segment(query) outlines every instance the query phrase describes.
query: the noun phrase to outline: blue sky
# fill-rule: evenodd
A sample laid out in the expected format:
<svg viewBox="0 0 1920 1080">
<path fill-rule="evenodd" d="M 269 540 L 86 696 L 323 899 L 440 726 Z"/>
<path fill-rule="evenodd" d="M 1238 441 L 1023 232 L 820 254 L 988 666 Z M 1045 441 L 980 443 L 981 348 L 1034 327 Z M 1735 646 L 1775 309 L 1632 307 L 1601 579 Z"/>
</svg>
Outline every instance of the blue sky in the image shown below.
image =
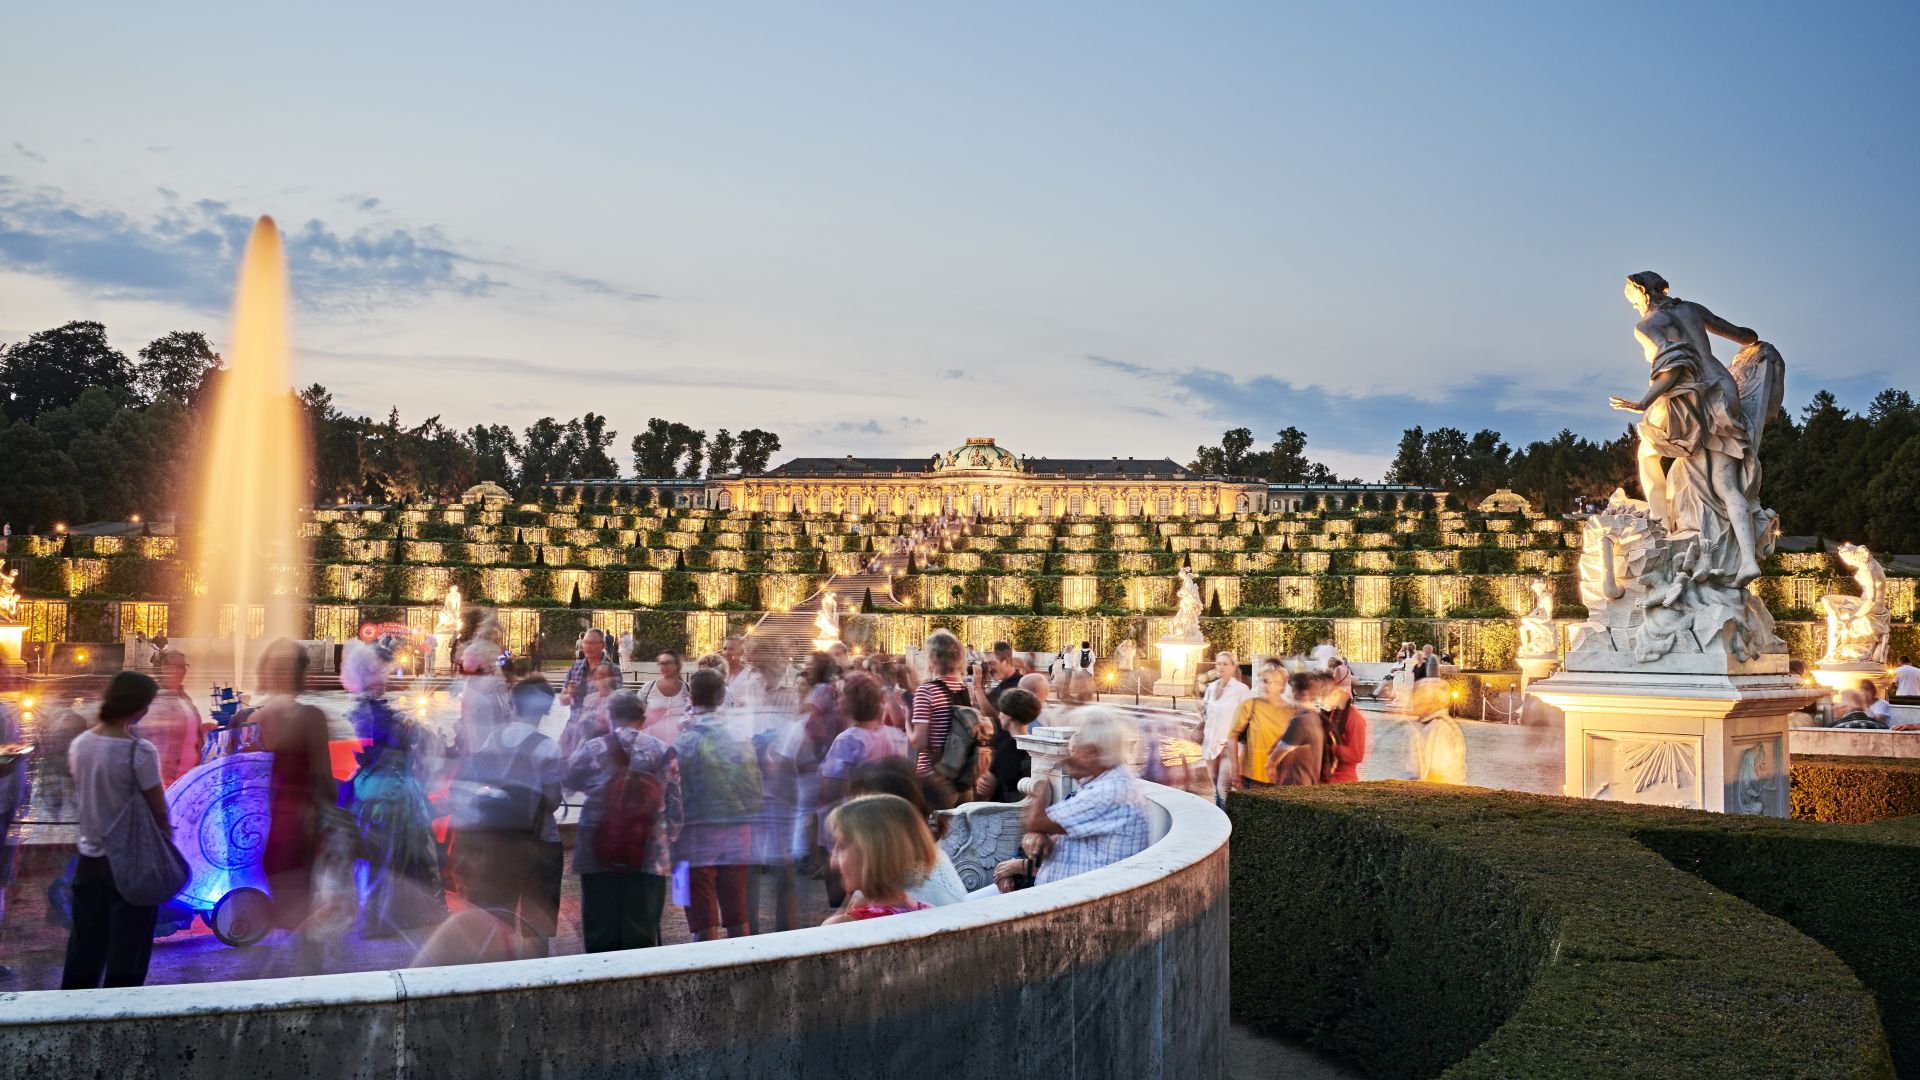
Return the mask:
<svg viewBox="0 0 1920 1080">
<path fill-rule="evenodd" d="M 769 427 L 795 452 L 923 454 L 983 433 L 1028 454 L 1187 456 L 1227 426 L 1303 427 L 1312 452 L 1344 472 L 1375 477 L 1404 426 L 1496 426 L 1513 439 L 1620 431 L 1608 394 L 1638 394 L 1645 374 L 1619 284 L 1628 271 L 1659 269 L 1682 294 L 1757 329 L 1788 357 L 1790 406 L 1826 386 L 1857 407 L 1886 384 L 1916 389 L 1920 147 L 1920 8 L 1910 4 L 822 5 L 179 5 L 38 6 L 9 15 L 10 56 L 0 73 L 0 342 L 76 317 L 100 318 L 128 352 L 168 329 L 203 328 L 222 341 L 239 237 L 253 214 L 273 213 L 290 233 L 301 379 L 326 382 L 347 407 L 470 424 L 605 412 L 624 438 L 657 414 L 708 428 Z"/>
</svg>

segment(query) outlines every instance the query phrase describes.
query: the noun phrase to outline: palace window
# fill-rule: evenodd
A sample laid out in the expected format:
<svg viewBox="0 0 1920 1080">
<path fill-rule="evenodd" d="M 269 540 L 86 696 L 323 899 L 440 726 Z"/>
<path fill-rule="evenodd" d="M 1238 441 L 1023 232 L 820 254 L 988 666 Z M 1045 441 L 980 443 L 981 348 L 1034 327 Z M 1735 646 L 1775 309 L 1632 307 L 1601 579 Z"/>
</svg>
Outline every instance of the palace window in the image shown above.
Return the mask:
<svg viewBox="0 0 1920 1080">
<path fill-rule="evenodd" d="M 1000 515 L 1004 517 L 1012 517 L 1013 508 L 1013 501 L 1011 495 L 1002 495 L 1000 503 Z"/>
<path fill-rule="evenodd" d="M 1039 500 L 1039 512 L 1042 517 L 1053 517 L 1054 501 L 1052 495 L 1042 495 Z"/>
<path fill-rule="evenodd" d="M 1099 498 L 1098 507 L 1099 515 L 1103 517 L 1110 517 L 1113 513 L 1113 504 L 1111 496 L 1103 494 Z"/>
<path fill-rule="evenodd" d="M 1128 497 L 1127 504 L 1127 515 L 1133 517 L 1138 517 L 1141 513 L 1142 503 L 1140 497 L 1136 495 Z"/>
<path fill-rule="evenodd" d="M 1247 513 L 1249 510 L 1249 501 L 1247 495 L 1240 495 L 1236 502 L 1236 511 L 1240 513 Z"/>
<path fill-rule="evenodd" d="M 1172 500 L 1170 496 L 1164 494 L 1157 497 L 1156 512 L 1159 516 L 1169 516 L 1172 512 Z"/>
<path fill-rule="evenodd" d="M 1186 512 L 1188 516 L 1198 516 L 1201 511 L 1201 499 L 1196 495 L 1190 495 L 1187 499 L 1187 503 Z"/>
<path fill-rule="evenodd" d="M 1076 517 L 1081 516 L 1083 511 L 1083 503 L 1082 496 L 1076 494 L 1069 497 L 1068 502 L 1068 515 Z"/>
</svg>

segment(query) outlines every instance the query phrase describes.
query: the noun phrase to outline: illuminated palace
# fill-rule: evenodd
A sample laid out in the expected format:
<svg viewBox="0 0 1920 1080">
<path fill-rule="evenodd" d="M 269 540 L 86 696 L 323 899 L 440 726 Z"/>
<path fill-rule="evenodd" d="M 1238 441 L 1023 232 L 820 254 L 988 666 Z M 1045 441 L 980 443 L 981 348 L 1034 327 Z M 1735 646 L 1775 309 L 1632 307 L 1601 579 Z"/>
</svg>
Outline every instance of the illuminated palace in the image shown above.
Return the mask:
<svg viewBox="0 0 1920 1080">
<path fill-rule="evenodd" d="M 569 482 L 549 488 L 559 501 L 645 500 L 675 506 L 780 513 L 868 516 L 927 516 L 943 512 L 990 518 L 1209 518 L 1303 508 L 1310 499 L 1324 499 L 1341 506 L 1365 493 L 1378 493 L 1394 504 L 1431 489 L 1369 484 L 1271 484 L 1258 478 L 1201 475 L 1167 458 L 1037 458 L 1014 454 L 988 437 L 976 437 L 947 452 L 917 458 L 800 457 L 757 475 L 725 474 L 703 479 L 648 479 Z"/>
</svg>

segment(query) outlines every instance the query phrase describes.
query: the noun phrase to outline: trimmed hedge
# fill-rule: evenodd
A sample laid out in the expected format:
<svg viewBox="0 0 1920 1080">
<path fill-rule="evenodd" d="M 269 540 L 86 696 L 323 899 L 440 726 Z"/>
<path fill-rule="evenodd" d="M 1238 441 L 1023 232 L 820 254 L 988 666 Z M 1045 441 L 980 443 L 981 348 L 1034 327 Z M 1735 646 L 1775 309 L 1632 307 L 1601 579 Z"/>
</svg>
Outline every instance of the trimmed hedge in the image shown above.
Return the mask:
<svg viewBox="0 0 1920 1080">
<path fill-rule="evenodd" d="M 1794 755 L 1790 767 L 1790 797 L 1793 818 L 1836 823 L 1856 824 L 1920 814 L 1920 760 L 1870 757 Z"/>
<path fill-rule="evenodd" d="M 1236 793 L 1228 805 L 1234 824 L 1231 955 L 1233 1011 L 1255 1027 L 1279 1030 L 1348 1058 L 1376 1077 L 1891 1077 L 1892 1057 L 1872 995 L 1839 958 L 1811 938 L 1662 858 L 1641 835 L 1680 851 L 1686 842 L 1711 851 L 1728 837 L 1832 837 L 1840 827 L 1726 818 L 1676 810 L 1408 783 L 1373 783 Z M 1867 891 L 1848 901 L 1904 914 L 1906 894 Z M 1812 899 L 1822 888 L 1795 890 L 1792 863 L 1775 864 L 1788 893 Z M 1896 887 L 1892 872 L 1875 871 L 1873 888 Z"/>
</svg>

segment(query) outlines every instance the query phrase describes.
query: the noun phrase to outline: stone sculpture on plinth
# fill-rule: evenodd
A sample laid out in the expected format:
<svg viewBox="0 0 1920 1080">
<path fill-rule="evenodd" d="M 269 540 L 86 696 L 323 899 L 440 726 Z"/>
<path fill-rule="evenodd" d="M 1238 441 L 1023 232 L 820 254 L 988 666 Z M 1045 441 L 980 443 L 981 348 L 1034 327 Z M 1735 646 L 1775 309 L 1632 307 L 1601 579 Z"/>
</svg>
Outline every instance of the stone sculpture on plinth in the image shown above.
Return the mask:
<svg viewBox="0 0 1920 1080">
<path fill-rule="evenodd" d="M 1781 404 L 1785 361 L 1772 345 L 1696 303 L 1673 297 L 1659 274 L 1642 271 L 1627 278 L 1626 296 L 1640 316 L 1634 333 L 1652 370 L 1647 391 L 1637 398 L 1613 397 L 1613 407 L 1644 414 L 1639 426 L 1638 469 L 1644 500 L 1619 492 L 1583 526 L 1579 587 L 1588 618 L 1572 630 L 1563 672 L 1535 685 L 1535 695 L 1566 714 L 1566 794 L 1579 796 L 1781 816 L 1787 813 L 1787 730 L 1792 716 L 1823 695 L 1789 674 L 1787 651 L 1764 604 L 1749 586 L 1772 551 L 1779 526 L 1775 513 L 1760 505 L 1760 431 Z M 1712 356 L 1710 334 L 1741 344 L 1730 369 Z"/>
<path fill-rule="evenodd" d="M 1553 617 L 1554 602 L 1551 584 L 1545 578 L 1535 578 L 1528 584 L 1534 598 L 1533 608 L 1519 619 L 1519 637 L 1516 660 L 1523 677 L 1523 687 L 1550 674 L 1559 663 L 1559 640 Z"/>
<path fill-rule="evenodd" d="M 1814 669 L 1815 679 L 1835 693 L 1855 688 L 1862 679 L 1872 679 L 1885 673 L 1891 622 L 1884 568 L 1866 547 L 1844 542 L 1834 552 L 1841 563 L 1852 571 L 1861 593 L 1857 596 L 1837 593 L 1826 594 L 1820 601 L 1826 615 L 1827 643 L 1825 653 Z"/>
<path fill-rule="evenodd" d="M 1179 571 L 1176 608 L 1168 634 L 1155 644 L 1160 656 L 1160 679 L 1154 684 L 1153 693 L 1170 696 L 1192 695 L 1200 659 L 1208 644 L 1200 627 L 1202 604 L 1198 583 L 1189 569 L 1183 566 Z"/>
<path fill-rule="evenodd" d="M 814 621 L 816 633 L 813 643 L 815 650 L 825 651 L 842 642 L 840 620 L 836 595 L 829 589 L 822 592 L 820 609 Z"/>
</svg>

